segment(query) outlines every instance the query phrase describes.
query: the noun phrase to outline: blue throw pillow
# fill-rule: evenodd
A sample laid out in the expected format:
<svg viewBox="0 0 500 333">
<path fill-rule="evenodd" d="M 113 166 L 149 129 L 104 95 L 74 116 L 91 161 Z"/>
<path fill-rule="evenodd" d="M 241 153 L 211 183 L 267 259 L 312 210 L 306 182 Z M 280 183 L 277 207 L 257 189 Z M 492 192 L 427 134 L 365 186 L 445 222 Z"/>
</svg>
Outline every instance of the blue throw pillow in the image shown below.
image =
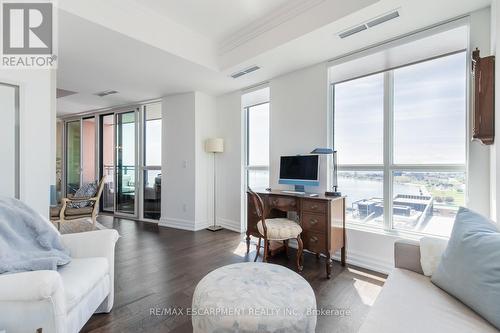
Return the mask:
<svg viewBox="0 0 500 333">
<path fill-rule="evenodd" d="M 448 245 L 442 257 L 439 265 L 431 280 L 436 285 L 461 301 L 499 329 L 500 329 L 500 232 L 494 222 L 466 208 L 460 208 L 458 212 Z"/>
</svg>

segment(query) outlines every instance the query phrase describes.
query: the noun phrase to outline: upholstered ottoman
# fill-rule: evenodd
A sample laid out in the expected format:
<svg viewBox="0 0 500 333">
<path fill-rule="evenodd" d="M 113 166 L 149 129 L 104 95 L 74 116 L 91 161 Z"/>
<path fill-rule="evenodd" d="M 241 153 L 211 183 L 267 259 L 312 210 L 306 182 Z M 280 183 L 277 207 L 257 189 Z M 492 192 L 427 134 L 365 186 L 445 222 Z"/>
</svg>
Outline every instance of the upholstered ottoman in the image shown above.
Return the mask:
<svg viewBox="0 0 500 333">
<path fill-rule="evenodd" d="M 194 333 L 237 332 L 274 332 L 301 333 L 314 332 L 316 324 L 316 301 L 314 293 L 308 282 L 295 272 L 287 268 L 277 265 L 265 263 L 239 263 L 222 267 L 211 272 L 200 281 L 195 289 L 191 311 L 193 328 Z"/>
</svg>

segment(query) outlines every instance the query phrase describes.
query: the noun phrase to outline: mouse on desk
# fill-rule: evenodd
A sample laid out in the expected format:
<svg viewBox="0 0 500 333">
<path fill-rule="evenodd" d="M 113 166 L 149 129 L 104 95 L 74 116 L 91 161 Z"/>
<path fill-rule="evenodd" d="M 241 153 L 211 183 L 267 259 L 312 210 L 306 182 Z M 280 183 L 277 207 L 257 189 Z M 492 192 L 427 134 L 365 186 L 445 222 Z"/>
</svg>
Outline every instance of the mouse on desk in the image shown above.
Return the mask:
<svg viewBox="0 0 500 333">
<path fill-rule="evenodd" d="M 272 190 L 273 189 L 269 188 L 264 189 L 269 192 L 272 191 Z"/>
</svg>

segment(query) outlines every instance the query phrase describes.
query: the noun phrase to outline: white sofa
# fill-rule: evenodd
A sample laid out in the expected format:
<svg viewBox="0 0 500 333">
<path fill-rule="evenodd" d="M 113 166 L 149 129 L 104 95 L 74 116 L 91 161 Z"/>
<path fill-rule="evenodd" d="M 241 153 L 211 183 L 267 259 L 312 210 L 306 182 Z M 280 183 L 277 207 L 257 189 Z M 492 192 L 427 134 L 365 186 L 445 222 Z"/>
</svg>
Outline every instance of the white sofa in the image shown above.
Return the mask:
<svg viewBox="0 0 500 333">
<path fill-rule="evenodd" d="M 72 234 L 61 235 L 63 242 L 70 252 L 73 261 L 55 271 L 34 271 L 0 275 L 0 331 L 4 330 L 9 333 L 22 332 L 34 332 L 41 327 L 44 333 L 66 333 L 79 332 L 85 324 L 94 313 L 107 313 L 112 310 L 114 298 L 114 260 L 115 244 L 119 237 L 116 230 L 108 229 Z"/>
<path fill-rule="evenodd" d="M 397 333 L 401 332 L 412 333 L 442 333 L 446 332 L 461 333 L 498 333 L 499 331 L 474 311 L 458 300 L 433 284 L 427 276 L 423 275 L 420 259 L 420 247 L 418 242 L 400 240 L 395 243 L 395 268 L 389 276 L 381 292 L 358 333 Z"/>
</svg>

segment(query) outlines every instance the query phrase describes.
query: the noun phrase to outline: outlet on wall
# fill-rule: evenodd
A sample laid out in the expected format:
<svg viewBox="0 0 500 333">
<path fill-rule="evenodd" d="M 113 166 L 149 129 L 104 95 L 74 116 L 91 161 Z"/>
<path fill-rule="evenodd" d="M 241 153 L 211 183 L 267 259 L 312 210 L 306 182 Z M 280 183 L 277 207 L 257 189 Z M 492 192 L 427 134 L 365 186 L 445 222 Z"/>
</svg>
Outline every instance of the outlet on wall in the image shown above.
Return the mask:
<svg viewBox="0 0 500 333">
<path fill-rule="evenodd" d="M 188 165 L 187 160 L 183 160 L 182 163 L 182 168 L 186 169 L 187 167 L 187 163 Z"/>
<path fill-rule="evenodd" d="M 186 212 L 187 210 L 187 205 L 184 203 L 183 202 L 182 208 L 183 212 Z"/>
</svg>

